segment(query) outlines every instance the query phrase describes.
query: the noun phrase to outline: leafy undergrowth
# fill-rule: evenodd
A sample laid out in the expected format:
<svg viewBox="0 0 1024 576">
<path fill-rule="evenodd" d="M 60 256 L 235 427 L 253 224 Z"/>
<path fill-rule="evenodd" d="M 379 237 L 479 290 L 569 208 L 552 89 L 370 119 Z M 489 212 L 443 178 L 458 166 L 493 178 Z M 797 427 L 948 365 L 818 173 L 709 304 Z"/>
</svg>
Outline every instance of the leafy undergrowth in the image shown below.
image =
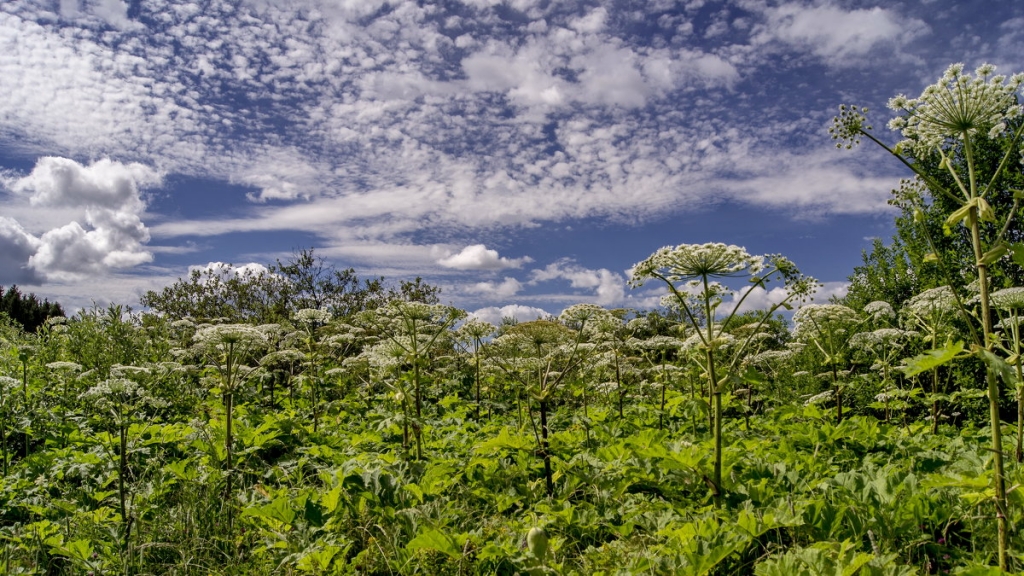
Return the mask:
<svg viewBox="0 0 1024 576">
<path fill-rule="evenodd" d="M 838 423 L 815 406 L 781 407 L 750 419 L 726 421 L 723 484 L 717 506 L 709 476 L 713 448 L 705 417 L 678 416 L 658 430 L 658 414 L 638 406 L 624 413 L 592 407 L 586 419 L 567 409 L 553 413 L 551 443 L 555 496 L 546 495 L 542 458 L 529 424 L 518 427 L 515 410 L 493 411 L 476 421 L 472 404 L 452 395 L 428 406 L 422 418 L 423 456 L 402 447 L 403 421 L 353 395 L 334 400 L 316 426 L 286 398 L 272 410 L 254 398 L 237 404 L 233 422 L 235 468 L 224 468 L 225 413 L 212 393 L 189 418 L 173 408 L 186 402 L 180 391 L 168 390 L 166 403 L 155 402 L 125 428 L 125 476 L 120 477 L 120 431 L 113 418 L 35 414 L 31 438 L 45 438 L 19 452 L 28 424 L 11 413 L 10 467 L 0 486 L 0 533 L 4 542 L 0 564 L 5 574 L 616 574 L 898 575 L 909 574 L 993 574 L 996 528 L 993 513 L 986 431 L 975 429 L 887 424 L 862 415 Z M 527 547 L 526 534 L 541 527 L 549 545 L 539 552 Z M 1021 524 L 1021 492 L 1011 490 L 1011 527 Z M 1024 483 L 1020 466 L 1011 466 L 1008 486 Z M 1016 532 L 1010 549 L 1024 552 L 1024 542 Z"/>
</svg>

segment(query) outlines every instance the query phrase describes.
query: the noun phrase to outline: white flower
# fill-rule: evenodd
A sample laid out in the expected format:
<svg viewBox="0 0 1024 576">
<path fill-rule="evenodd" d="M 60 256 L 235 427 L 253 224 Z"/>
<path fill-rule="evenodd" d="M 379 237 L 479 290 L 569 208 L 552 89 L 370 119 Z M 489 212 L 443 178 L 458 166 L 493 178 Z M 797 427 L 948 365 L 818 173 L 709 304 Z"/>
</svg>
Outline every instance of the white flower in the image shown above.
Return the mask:
<svg viewBox="0 0 1024 576">
<path fill-rule="evenodd" d="M 864 312 L 870 316 L 875 321 L 888 321 L 894 319 L 896 316 L 895 312 L 890 304 L 884 301 L 873 301 L 864 306 Z"/>
<path fill-rule="evenodd" d="M 1006 310 L 1013 309 L 1019 310 L 1024 309 L 1024 287 L 1012 287 L 999 290 L 990 294 L 990 300 L 991 304 L 994 308 Z"/>
<path fill-rule="evenodd" d="M 846 306 L 837 304 L 810 304 L 802 307 L 794 314 L 793 321 L 795 325 L 794 334 L 798 339 L 808 340 L 827 332 L 838 334 L 844 333 L 848 327 L 854 326 L 860 322 L 860 318 L 855 311 Z"/>
<path fill-rule="evenodd" d="M 293 320 L 298 323 L 308 327 L 316 327 L 326 325 L 332 319 L 332 315 L 330 311 L 322 309 L 305 308 L 298 311 L 293 315 Z"/>
<path fill-rule="evenodd" d="M 804 405 L 807 406 L 811 405 L 824 403 L 830 400 L 834 394 L 833 390 L 830 389 L 810 397 L 805 401 Z"/>
<path fill-rule="evenodd" d="M 1008 80 L 1001 76 L 991 76 L 996 67 L 984 64 L 975 71 L 976 77 L 963 73 L 963 64 L 953 64 L 937 83 L 927 87 L 920 97 L 911 100 L 901 95 L 889 101 L 890 108 L 903 113 L 901 122 L 890 123 L 890 127 L 899 130 L 905 139 L 900 146 L 912 149 L 916 156 L 922 157 L 935 153 L 949 138 L 961 140 L 966 136 L 973 136 L 980 133 L 993 139 L 1006 130 L 1007 122 L 1016 118 L 1021 114 L 1021 106 L 1017 103 L 1016 92 L 1024 79 L 1024 75 L 1015 75 Z"/>
<path fill-rule="evenodd" d="M 57 371 L 78 372 L 82 370 L 82 365 L 73 362 L 57 361 L 46 364 L 47 368 L 51 370 Z"/>
<path fill-rule="evenodd" d="M 720 243 L 708 243 L 704 244 L 683 244 L 673 247 L 667 246 L 660 249 L 645 260 L 634 265 L 630 284 L 635 287 L 642 286 L 646 280 L 659 275 L 672 282 L 684 281 L 706 277 L 731 277 L 745 271 L 751 274 L 760 273 L 764 267 L 764 257 L 753 257 L 742 247 Z"/>
<path fill-rule="evenodd" d="M 195 335 L 196 344 L 207 346 L 221 347 L 226 344 L 252 345 L 266 343 L 266 337 L 264 332 L 257 328 L 244 324 L 226 324 L 222 325 L 210 325 L 200 328 Z"/>
<path fill-rule="evenodd" d="M 925 316 L 955 310 L 956 302 L 955 296 L 949 286 L 940 286 L 940 287 L 929 289 L 909 299 L 904 305 L 904 307 L 917 314 Z"/>
</svg>

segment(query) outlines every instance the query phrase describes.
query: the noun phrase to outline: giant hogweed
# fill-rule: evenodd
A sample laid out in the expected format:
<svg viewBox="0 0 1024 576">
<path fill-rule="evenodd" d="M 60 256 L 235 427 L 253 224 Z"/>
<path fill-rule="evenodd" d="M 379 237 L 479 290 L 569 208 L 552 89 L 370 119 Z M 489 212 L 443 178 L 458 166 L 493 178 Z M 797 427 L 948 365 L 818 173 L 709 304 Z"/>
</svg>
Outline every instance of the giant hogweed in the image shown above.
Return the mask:
<svg viewBox="0 0 1024 576">
<path fill-rule="evenodd" d="M 694 331 L 706 356 L 706 368 L 712 403 L 715 462 L 712 481 L 716 502 L 721 503 L 722 485 L 722 385 L 737 375 L 738 363 L 756 331 L 738 346 L 732 362 L 726 366 L 717 366 L 716 351 L 725 339 L 725 328 L 755 290 L 764 290 L 771 281 L 783 281 L 785 296 L 769 308 L 759 320 L 762 325 L 780 308 L 789 307 L 791 301 L 808 298 L 818 286 L 817 280 L 801 274 L 791 261 L 781 255 L 753 256 L 741 247 L 719 243 L 685 244 L 663 247 L 634 266 L 630 282 L 636 288 L 651 280 L 659 280 L 665 284 Z M 719 278 L 745 278 L 749 284 L 720 325 L 715 322 L 724 297 L 735 292 L 718 282 Z M 697 305 L 691 298 L 696 295 Z"/>
<path fill-rule="evenodd" d="M 998 364 L 1004 362 L 994 355 L 995 345 L 989 282 L 989 267 L 1012 251 L 1019 261 L 1024 252 L 1024 245 L 1009 246 L 1004 237 L 1024 195 L 1024 191 L 1013 190 L 1014 202 L 1007 214 L 996 214 L 988 200 L 996 194 L 996 185 L 1011 162 L 1023 160 L 1013 157 L 1024 131 L 1024 123 L 1018 122 L 1023 111 L 1016 94 L 1024 79 L 1024 73 L 1008 77 L 994 74 L 996 67 L 986 64 L 980 66 L 973 77 L 960 63 L 948 68 L 938 82 L 928 86 L 917 99 L 899 95 L 889 100 L 889 107 L 898 114 L 889 123 L 889 128 L 900 133 L 904 139 L 891 146 L 876 137 L 867 121 L 867 109 L 843 105 L 830 130 L 839 147 L 849 148 L 860 143 L 862 137 L 876 143 L 916 174 L 931 194 L 944 196 L 959 207 L 944 221 L 947 229 L 962 223 L 968 229 L 980 292 L 978 313 L 974 318 L 964 312 L 965 321 L 972 326 L 980 324 L 980 334 L 972 328 L 975 354 L 986 362 L 993 461 L 993 481 L 999 537 L 998 558 L 1000 569 L 1008 570 L 1008 542 L 1007 503 L 999 407 Z M 985 141 L 1002 140 L 1004 153 L 993 173 L 983 173 L 976 156 Z M 940 171 L 947 172 L 953 184 L 948 186 L 929 173 L 922 161 L 938 159 Z M 982 236 L 982 223 L 988 223 L 997 233 L 986 242 Z M 956 354 L 947 355 L 951 361 Z"/>
</svg>

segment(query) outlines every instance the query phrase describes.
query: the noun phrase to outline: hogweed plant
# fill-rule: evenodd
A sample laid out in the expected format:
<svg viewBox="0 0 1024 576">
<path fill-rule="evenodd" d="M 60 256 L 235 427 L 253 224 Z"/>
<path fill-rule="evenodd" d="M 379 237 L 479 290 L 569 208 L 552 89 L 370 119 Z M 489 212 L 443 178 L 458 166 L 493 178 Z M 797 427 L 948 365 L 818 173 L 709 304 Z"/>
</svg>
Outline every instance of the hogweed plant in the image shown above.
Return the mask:
<svg viewBox="0 0 1024 576">
<path fill-rule="evenodd" d="M 1007 504 L 999 406 L 998 372 L 989 284 L 989 267 L 1012 250 L 1004 239 L 1010 223 L 1016 214 L 1024 193 L 1015 189 L 1013 207 L 1005 214 L 996 214 L 989 201 L 997 192 L 997 184 L 1010 164 L 1023 160 L 1014 156 L 1024 130 L 1017 93 L 1024 80 L 1024 73 L 1009 78 L 995 74 L 995 67 L 988 64 L 980 66 L 973 76 L 959 63 L 948 68 L 938 82 L 928 86 L 917 99 L 899 95 L 889 100 L 889 108 L 898 114 L 889 123 L 889 128 L 900 133 L 904 139 L 891 146 L 876 137 L 867 121 L 867 109 L 843 105 L 830 130 L 839 147 L 851 148 L 865 138 L 880 146 L 917 175 L 927 186 L 931 194 L 944 196 L 958 206 L 944 222 L 947 229 L 962 223 L 967 228 L 973 253 L 974 267 L 980 289 L 978 319 L 981 329 L 980 336 L 975 335 L 974 352 L 988 364 L 987 381 L 993 461 L 993 483 L 998 524 L 998 561 L 1000 569 L 1008 570 L 1008 536 Z M 1001 144 L 1004 151 L 997 167 L 992 173 L 985 173 L 978 161 L 978 154 L 986 141 Z M 947 173 L 954 184 L 947 186 L 927 171 L 923 162 L 937 158 L 940 170 Z M 986 242 L 982 237 L 982 224 L 990 224 L 997 233 Z M 1013 250 L 1019 254 L 1024 247 L 1018 244 Z M 969 316 L 964 321 L 974 323 Z"/>
<path fill-rule="evenodd" d="M 904 326 L 917 331 L 925 345 L 936 349 L 940 344 L 940 340 L 945 340 L 951 337 L 955 331 L 952 321 L 956 315 L 957 301 L 955 294 L 948 285 L 926 290 L 910 298 L 901 309 Z M 940 401 L 943 390 L 940 385 L 939 366 L 932 366 L 929 370 L 932 382 L 931 399 L 931 409 L 932 433 L 937 435 L 940 416 Z"/>
<path fill-rule="evenodd" d="M 498 329 L 492 324 L 477 318 L 470 318 L 456 330 L 455 341 L 464 351 L 472 356 L 473 364 L 473 385 L 475 397 L 475 418 L 479 421 L 481 417 L 481 351 L 486 339 L 490 338 Z"/>
<path fill-rule="evenodd" d="M 82 394 L 81 398 L 97 412 L 97 417 L 109 418 L 117 433 L 117 447 L 114 454 L 117 464 L 118 510 L 121 520 L 121 537 L 122 563 L 127 566 L 132 565 L 133 551 L 131 535 L 135 517 L 132 508 L 134 492 L 130 494 L 129 479 L 136 476 L 131 470 L 129 455 L 131 440 L 128 432 L 134 429 L 133 425 L 147 423 L 146 410 L 150 408 L 158 408 L 166 405 L 163 401 L 153 397 L 143 386 L 132 380 L 121 377 L 114 377 L 103 381 L 92 387 Z M 145 425 L 135 431 L 138 438 L 145 433 Z"/>
<path fill-rule="evenodd" d="M 914 392 L 904 390 L 897 385 L 894 370 L 897 360 L 903 356 L 903 352 L 910 340 L 918 335 L 914 332 L 897 328 L 883 327 L 871 331 L 854 333 L 849 341 L 849 345 L 852 350 L 861 354 L 870 362 L 869 369 L 878 372 L 881 378 L 881 393 L 876 396 L 876 400 L 883 405 L 886 421 L 890 420 L 890 402 L 895 399 L 901 399 Z"/>
<path fill-rule="evenodd" d="M 245 324 L 227 324 L 201 327 L 195 334 L 195 343 L 214 363 L 214 368 L 219 376 L 220 389 L 225 413 L 225 458 L 223 467 L 226 478 L 226 493 L 229 499 L 233 492 L 234 464 L 233 442 L 233 418 L 235 394 L 243 381 L 243 376 L 246 369 L 244 363 L 253 352 L 265 344 L 266 338 L 263 332 L 256 328 Z M 233 519 L 229 505 L 229 526 Z"/>
<path fill-rule="evenodd" d="M 666 246 L 633 267 L 630 284 L 638 288 L 653 279 L 665 284 L 697 336 L 705 353 L 708 383 L 712 401 L 714 447 L 713 490 L 716 504 L 720 505 L 723 491 L 722 476 L 722 385 L 736 375 L 739 360 L 750 339 L 739 344 L 731 364 L 718 367 L 716 360 L 716 349 L 720 347 L 725 335 L 724 328 L 755 290 L 765 290 L 770 282 L 781 281 L 786 295 L 762 314 L 758 324 L 764 324 L 778 309 L 789 307 L 791 302 L 809 298 L 820 284 L 812 278 L 802 275 L 791 261 L 781 255 L 753 256 L 741 247 L 719 243 Z M 716 280 L 728 278 L 745 279 L 749 285 L 741 294 L 720 325 L 715 322 L 724 297 L 736 293 Z M 698 300 L 697 306 L 691 303 L 693 295 Z"/>
<path fill-rule="evenodd" d="M 1013 367 L 1016 379 L 1015 390 L 1015 396 L 1017 403 L 1017 412 L 1015 458 L 1018 463 L 1024 462 L 1024 365 L 1022 365 L 1022 354 L 1024 354 L 1024 344 L 1022 340 L 1021 325 L 1024 320 L 1024 287 L 1013 287 L 1000 290 L 991 294 L 991 303 L 1001 317 L 997 326 L 1003 337 L 997 344 L 1007 357 L 1007 363 Z"/>
<path fill-rule="evenodd" d="M 2 458 L 2 469 L 3 477 L 6 478 L 8 474 L 9 462 L 9 451 L 7 442 L 8 432 L 8 420 L 9 414 L 12 408 L 12 395 L 20 384 L 18 380 L 8 376 L 0 375 L 0 458 Z"/>
<path fill-rule="evenodd" d="M 414 301 L 395 301 L 388 305 L 380 308 L 376 312 L 362 315 L 363 320 L 379 333 L 381 337 L 403 351 L 408 362 L 411 366 L 411 378 L 415 415 L 418 425 L 414 428 L 417 453 L 417 459 L 422 459 L 422 429 L 418 423 L 422 418 L 424 371 L 430 360 L 431 349 L 449 334 L 449 329 L 467 314 L 463 311 L 450 306 L 428 304 Z"/>
<path fill-rule="evenodd" d="M 811 304 L 801 308 L 793 316 L 794 327 L 793 334 L 796 339 L 807 344 L 819 353 L 832 387 L 830 398 L 834 398 L 836 403 L 836 423 L 843 419 L 843 383 L 839 376 L 850 374 L 846 367 L 850 364 L 849 351 L 849 341 L 863 320 L 854 310 L 844 305 L 834 304 Z"/>
<path fill-rule="evenodd" d="M 311 405 L 313 420 L 313 432 L 317 433 L 319 429 L 320 402 L 321 400 L 323 379 L 319 373 L 320 365 L 320 344 L 318 340 L 318 330 L 328 324 L 332 318 L 331 311 L 320 309 L 302 309 L 295 313 L 293 320 L 301 329 L 304 335 L 303 341 L 305 348 L 307 371 L 310 384 Z"/>
</svg>

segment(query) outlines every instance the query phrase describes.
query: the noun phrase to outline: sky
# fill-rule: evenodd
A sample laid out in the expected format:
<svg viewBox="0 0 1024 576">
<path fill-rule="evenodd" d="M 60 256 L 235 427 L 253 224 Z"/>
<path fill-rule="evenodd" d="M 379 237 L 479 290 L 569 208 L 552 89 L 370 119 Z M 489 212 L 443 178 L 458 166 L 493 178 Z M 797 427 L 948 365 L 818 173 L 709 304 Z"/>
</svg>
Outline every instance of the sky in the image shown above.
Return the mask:
<svg viewBox="0 0 1024 576">
<path fill-rule="evenodd" d="M 741 245 L 754 254 L 781 253 L 824 284 L 816 302 L 839 294 L 873 238 L 890 238 L 894 213 L 885 201 L 906 170 L 878 149 L 836 150 L 826 131 L 840 103 L 865 105 L 880 137 L 889 141 L 887 99 L 899 93 L 916 96 L 953 62 L 972 68 L 988 61 L 1006 75 L 1024 70 L 1024 4 L 1015 0 L 962 1 L 562 0 L 3 0 L 0 4 L 0 283 L 61 302 L 70 310 L 113 302 L 137 306 L 141 295 L 207 266 L 269 264 L 309 247 L 334 266 L 396 281 L 419 276 L 442 288 L 441 299 L 492 321 L 511 315 L 524 319 L 586 301 L 608 307 L 651 308 L 661 296 L 655 285 L 633 290 L 626 285 L 630 267 L 664 245 L 713 242 Z M 779 295 L 768 291 L 749 302 L 766 303 Z"/>
</svg>

